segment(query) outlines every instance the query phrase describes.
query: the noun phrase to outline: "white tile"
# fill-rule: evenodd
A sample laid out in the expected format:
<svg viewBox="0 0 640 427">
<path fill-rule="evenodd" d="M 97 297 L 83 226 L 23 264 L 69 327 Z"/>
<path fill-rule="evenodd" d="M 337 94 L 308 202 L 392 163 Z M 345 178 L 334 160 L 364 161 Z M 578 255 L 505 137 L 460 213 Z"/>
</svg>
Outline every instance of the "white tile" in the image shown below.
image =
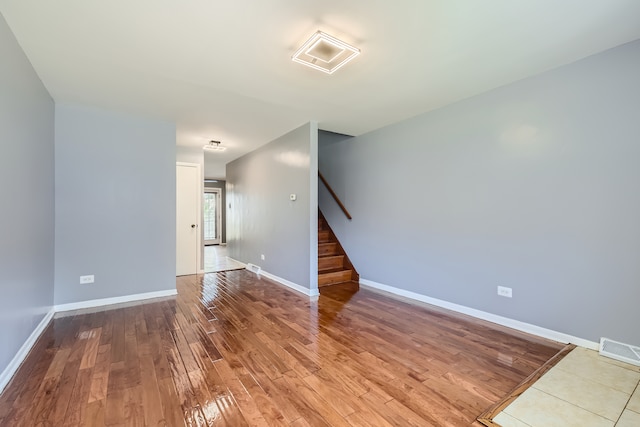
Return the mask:
<svg viewBox="0 0 640 427">
<path fill-rule="evenodd" d="M 531 426 L 519 420 L 504 412 L 500 412 L 497 416 L 493 418 L 493 421 L 497 423 L 503 427 L 531 427 Z"/>
<path fill-rule="evenodd" d="M 640 414 L 629 410 L 625 410 L 616 425 L 616 427 L 636 427 L 640 426 Z"/>
<path fill-rule="evenodd" d="M 640 384 L 636 389 L 629 402 L 627 405 L 627 409 L 629 409 L 638 413 L 640 413 Z"/>
<path fill-rule="evenodd" d="M 594 351 L 581 348 L 576 348 L 558 363 L 553 369 L 561 369 L 565 371 L 599 383 L 614 389 L 631 395 L 640 380 L 640 372 L 607 362 L 603 361 L 604 358 L 599 356 Z"/>
<path fill-rule="evenodd" d="M 637 366 L 608 357 L 599 355 L 599 352 L 586 349 L 582 349 L 588 351 L 590 356 L 597 358 L 602 361 L 608 363 L 628 369 L 636 372 L 640 372 L 640 366 Z"/>
<path fill-rule="evenodd" d="M 614 422 L 541 391 L 533 387 L 531 387 L 505 409 L 504 412 L 521 421 L 533 427 L 565 427 L 569 426 L 592 427 L 614 427 Z"/>
<path fill-rule="evenodd" d="M 597 351 L 592 350 L 580 347 L 578 347 L 573 351 L 578 351 L 590 358 L 606 363 L 621 367 L 630 370 L 637 372 L 640 372 L 640 366 L 634 365 L 604 356 L 603 356 Z"/>
<path fill-rule="evenodd" d="M 568 372 L 560 369 L 552 369 L 532 386 L 538 389 L 610 420 L 615 421 L 619 418 L 625 407 L 629 399 L 629 395 L 596 382 Z"/>
</svg>

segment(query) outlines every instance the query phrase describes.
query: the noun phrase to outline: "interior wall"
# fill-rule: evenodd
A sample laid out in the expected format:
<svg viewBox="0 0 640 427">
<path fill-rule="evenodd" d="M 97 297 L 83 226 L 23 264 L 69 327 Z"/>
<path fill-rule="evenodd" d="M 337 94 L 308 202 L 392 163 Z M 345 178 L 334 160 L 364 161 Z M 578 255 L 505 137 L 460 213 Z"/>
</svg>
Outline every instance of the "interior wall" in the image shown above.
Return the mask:
<svg viewBox="0 0 640 427">
<path fill-rule="evenodd" d="M 0 198 L 2 205 L 0 212 L 0 288 L 0 372 L 5 370 L 18 351 L 53 306 L 54 259 L 54 103 L 18 44 L 1 14 L 0 16 L 0 121 Z"/>
<path fill-rule="evenodd" d="M 320 195 L 320 205 L 362 278 L 594 341 L 603 336 L 638 345 L 637 315 L 640 298 L 640 190 L 639 144 L 640 126 L 640 40 L 385 128 L 355 138 L 320 140 L 320 168 L 354 217 L 349 223 L 325 195 Z M 497 285 L 513 288 L 513 299 L 497 296 Z"/>
<path fill-rule="evenodd" d="M 176 234 L 175 125 L 171 123 L 74 105 L 57 104 L 55 122 L 55 303 L 60 304 L 175 289 Z M 79 275 L 95 275 L 95 284 L 79 284 Z"/>
<path fill-rule="evenodd" d="M 213 152 L 207 151 L 209 152 L 204 152 L 204 171 L 205 179 L 226 180 L 226 163 L 220 159 L 220 154 Z"/>
<path fill-rule="evenodd" d="M 248 154 L 228 164 L 226 168 L 228 212 L 227 242 L 229 256 L 242 262 L 256 264 L 267 272 L 309 289 L 317 290 L 317 123 L 311 122 L 294 130 Z M 291 202 L 289 194 L 296 194 L 297 200 Z M 261 259 L 263 253 L 266 259 Z"/>
<path fill-rule="evenodd" d="M 205 189 L 208 188 L 217 188 L 221 190 L 221 243 L 226 243 L 226 208 L 227 204 L 226 199 L 226 181 L 222 180 L 217 180 L 217 182 L 205 181 L 204 185 Z"/>
</svg>

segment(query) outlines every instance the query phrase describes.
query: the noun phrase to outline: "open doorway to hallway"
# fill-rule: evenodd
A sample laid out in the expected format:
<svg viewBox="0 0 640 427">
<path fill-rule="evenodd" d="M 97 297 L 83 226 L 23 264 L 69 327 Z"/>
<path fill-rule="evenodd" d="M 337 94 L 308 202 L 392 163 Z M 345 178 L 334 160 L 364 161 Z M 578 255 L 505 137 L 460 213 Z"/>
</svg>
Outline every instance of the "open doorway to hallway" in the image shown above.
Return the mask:
<svg viewBox="0 0 640 427">
<path fill-rule="evenodd" d="M 204 179 L 203 207 L 203 268 L 205 273 L 224 271 L 244 268 L 244 265 L 227 257 L 226 240 L 226 184 L 225 180 L 217 179 Z"/>
<path fill-rule="evenodd" d="M 226 181 L 222 179 L 205 178 L 203 189 L 203 225 L 202 236 L 203 246 L 213 244 L 226 244 Z"/>
<path fill-rule="evenodd" d="M 209 188 L 205 187 L 203 202 L 204 243 L 206 245 L 213 245 L 221 243 L 221 239 L 222 217 L 221 213 L 222 209 L 222 199 L 221 195 L 222 191 L 220 188 Z"/>
</svg>

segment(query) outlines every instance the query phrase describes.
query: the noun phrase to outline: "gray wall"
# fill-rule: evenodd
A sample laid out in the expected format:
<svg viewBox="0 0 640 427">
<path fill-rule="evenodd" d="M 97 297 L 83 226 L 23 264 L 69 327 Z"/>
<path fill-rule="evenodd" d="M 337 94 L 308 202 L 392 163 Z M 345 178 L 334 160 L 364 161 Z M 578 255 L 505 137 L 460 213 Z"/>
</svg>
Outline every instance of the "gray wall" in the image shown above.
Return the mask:
<svg viewBox="0 0 640 427">
<path fill-rule="evenodd" d="M 0 314 L 0 372 L 4 371 L 19 349 L 53 305 L 54 245 L 54 103 L 19 46 L 1 14 L 0 16 L 0 121 L 0 199 L 2 203 L 0 210 Z"/>
<path fill-rule="evenodd" d="M 206 179 L 213 179 L 226 180 L 226 162 L 220 159 L 221 154 L 213 152 L 204 152 L 204 175 Z"/>
<path fill-rule="evenodd" d="M 591 340 L 604 336 L 640 345 L 638 305 L 640 298 L 640 79 L 640 40 L 580 61 L 350 140 L 320 140 L 319 166 L 355 218 L 349 224 L 323 192 L 319 200 L 322 209 L 363 278 Z M 496 296 L 496 285 L 513 287 L 513 300 Z"/>
<path fill-rule="evenodd" d="M 312 289 L 317 289 L 317 142 L 318 134 L 316 122 L 311 122 L 228 164 L 226 169 L 227 185 L 227 204 L 231 205 L 227 213 L 227 240 L 229 256 L 246 263 L 251 263 L 261 266 L 263 270 L 299 285 Z M 288 199 L 291 193 L 297 194 L 297 200 L 292 202 Z M 261 253 L 267 258 L 263 261 L 260 257 Z"/>
<path fill-rule="evenodd" d="M 221 243 L 226 243 L 226 208 L 227 204 L 226 199 L 226 181 L 222 180 L 218 180 L 217 182 L 205 182 L 204 184 L 205 188 L 217 188 L 221 189 L 221 206 L 222 210 L 221 215 Z"/>
<path fill-rule="evenodd" d="M 55 189 L 55 303 L 59 304 L 157 291 L 175 289 L 175 161 L 175 124 L 79 106 L 56 104 Z M 79 285 L 79 275 L 95 274 L 95 284 Z"/>
</svg>

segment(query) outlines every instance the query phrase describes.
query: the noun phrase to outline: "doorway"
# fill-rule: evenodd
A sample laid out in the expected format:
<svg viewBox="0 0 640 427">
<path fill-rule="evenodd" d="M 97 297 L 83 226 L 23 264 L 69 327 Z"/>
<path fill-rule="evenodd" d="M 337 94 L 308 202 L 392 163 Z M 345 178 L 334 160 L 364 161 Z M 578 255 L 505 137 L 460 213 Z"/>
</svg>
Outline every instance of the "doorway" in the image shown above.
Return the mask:
<svg viewBox="0 0 640 427">
<path fill-rule="evenodd" d="M 221 244 L 221 212 L 222 208 L 221 199 L 221 189 L 217 188 L 205 188 L 204 193 L 203 215 L 204 227 L 204 244 L 208 245 Z"/>
</svg>

